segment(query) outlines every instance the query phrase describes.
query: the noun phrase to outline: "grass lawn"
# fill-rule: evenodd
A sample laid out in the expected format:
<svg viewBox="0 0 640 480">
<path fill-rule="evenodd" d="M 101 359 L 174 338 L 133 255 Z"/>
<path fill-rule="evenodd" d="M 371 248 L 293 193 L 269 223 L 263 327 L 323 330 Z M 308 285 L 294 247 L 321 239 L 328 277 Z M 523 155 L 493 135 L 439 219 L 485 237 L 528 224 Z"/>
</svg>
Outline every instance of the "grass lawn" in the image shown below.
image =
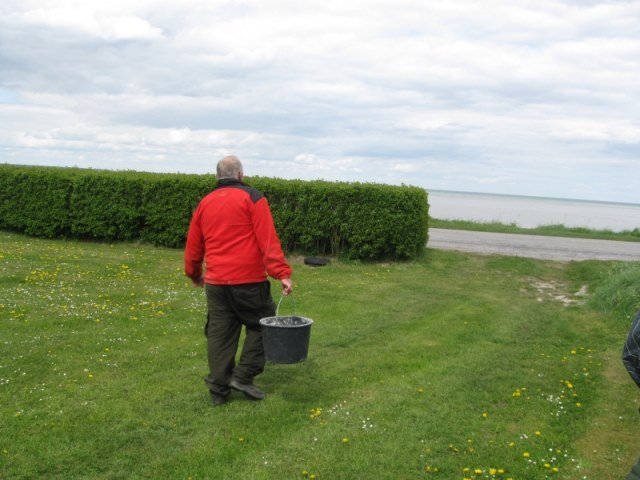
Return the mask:
<svg viewBox="0 0 640 480">
<path fill-rule="evenodd" d="M 621 364 L 620 353 L 630 320 L 596 313 L 584 304 L 583 286 L 593 287 L 613 265 L 609 262 L 562 263 L 427 250 L 423 258 L 409 263 L 379 264 L 336 262 L 327 267 L 311 268 L 294 259 L 297 312 L 314 320 L 308 361 L 295 365 L 271 365 L 255 382 L 267 391 L 267 400 L 255 404 L 236 393 L 224 407 L 210 407 L 203 379 L 206 373 L 203 290 L 192 288 L 182 273 L 182 251 L 140 245 L 40 240 L 0 231 L 0 478 L 107 479 L 481 479 L 621 479 L 638 453 L 638 392 Z"/>
</svg>

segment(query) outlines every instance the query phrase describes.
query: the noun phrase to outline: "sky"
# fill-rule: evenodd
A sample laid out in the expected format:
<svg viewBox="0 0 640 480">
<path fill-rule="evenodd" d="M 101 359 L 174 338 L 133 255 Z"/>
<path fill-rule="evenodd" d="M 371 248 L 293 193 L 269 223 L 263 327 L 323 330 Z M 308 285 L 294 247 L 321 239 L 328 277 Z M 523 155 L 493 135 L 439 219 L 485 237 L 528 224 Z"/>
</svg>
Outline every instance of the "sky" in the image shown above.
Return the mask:
<svg viewBox="0 0 640 480">
<path fill-rule="evenodd" d="M 218 160 L 229 153 L 240 157 L 249 176 L 407 184 L 432 189 L 640 203 L 640 1 L 455 0 L 326 0 L 320 3 L 295 0 L 125 0 L 1 0 L 0 5 L 0 163 L 46 165 L 160 172 L 213 173 Z"/>
</svg>

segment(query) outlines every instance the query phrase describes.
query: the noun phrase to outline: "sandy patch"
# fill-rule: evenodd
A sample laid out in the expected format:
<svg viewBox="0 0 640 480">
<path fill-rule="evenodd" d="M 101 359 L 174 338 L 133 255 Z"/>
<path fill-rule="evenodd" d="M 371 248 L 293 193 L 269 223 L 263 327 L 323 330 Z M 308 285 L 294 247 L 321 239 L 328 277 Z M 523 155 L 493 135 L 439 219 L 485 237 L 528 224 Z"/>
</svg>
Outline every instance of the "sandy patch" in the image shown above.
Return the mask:
<svg viewBox="0 0 640 480">
<path fill-rule="evenodd" d="M 570 292 L 567 285 L 559 282 L 545 281 L 534 279 L 530 283 L 537 293 L 537 301 L 542 302 L 546 300 L 550 300 L 560 302 L 565 306 L 576 305 L 583 305 L 586 301 L 588 294 L 588 289 L 587 285 L 580 286 L 580 289 L 575 292 Z"/>
</svg>

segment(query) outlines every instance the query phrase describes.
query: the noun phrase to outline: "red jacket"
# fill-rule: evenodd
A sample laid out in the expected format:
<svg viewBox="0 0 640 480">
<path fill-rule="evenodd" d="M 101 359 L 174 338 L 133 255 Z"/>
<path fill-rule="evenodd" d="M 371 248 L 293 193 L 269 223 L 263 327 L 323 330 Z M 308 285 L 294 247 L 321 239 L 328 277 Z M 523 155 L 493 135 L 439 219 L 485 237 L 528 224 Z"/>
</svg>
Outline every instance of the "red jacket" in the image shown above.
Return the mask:
<svg viewBox="0 0 640 480">
<path fill-rule="evenodd" d="M 202 276 L 202 261 L 206 263 L 205 283 L 217 285 L 233 285 L 265 281 L 268 275 L 278 280 L 291 277 L 292 270 L 285 259 L 267 200 L 260 192 L 236 180 L 219 180 L 216 189 L 203 198 L 194 212 L 189 229 L 185 251 L 185 274 L 196 281 Z"/>
</svg>

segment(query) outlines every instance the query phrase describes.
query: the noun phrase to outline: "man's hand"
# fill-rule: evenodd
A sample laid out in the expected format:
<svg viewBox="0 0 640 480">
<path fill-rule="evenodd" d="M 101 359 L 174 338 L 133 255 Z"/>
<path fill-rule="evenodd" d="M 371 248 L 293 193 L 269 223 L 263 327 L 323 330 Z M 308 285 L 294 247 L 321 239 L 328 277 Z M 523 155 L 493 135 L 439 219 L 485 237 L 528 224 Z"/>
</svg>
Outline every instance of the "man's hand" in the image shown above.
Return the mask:
<svg viewBox="0 0 640 480">
<path fill-rule="evenodd" d="M 283 291 L 283 295 L 287 296 L 288 295 L 292 292 L 293 288 L 292 281 L 290 278 L 280 279 Z"/>
<path fill-rule="evenodd" d="M 201 276 L 196 279 L 193 279 L 192 277 L 192 283 L 194 287 L 204 287 L 204 280 L 202 276 Z"/>
</svg>

